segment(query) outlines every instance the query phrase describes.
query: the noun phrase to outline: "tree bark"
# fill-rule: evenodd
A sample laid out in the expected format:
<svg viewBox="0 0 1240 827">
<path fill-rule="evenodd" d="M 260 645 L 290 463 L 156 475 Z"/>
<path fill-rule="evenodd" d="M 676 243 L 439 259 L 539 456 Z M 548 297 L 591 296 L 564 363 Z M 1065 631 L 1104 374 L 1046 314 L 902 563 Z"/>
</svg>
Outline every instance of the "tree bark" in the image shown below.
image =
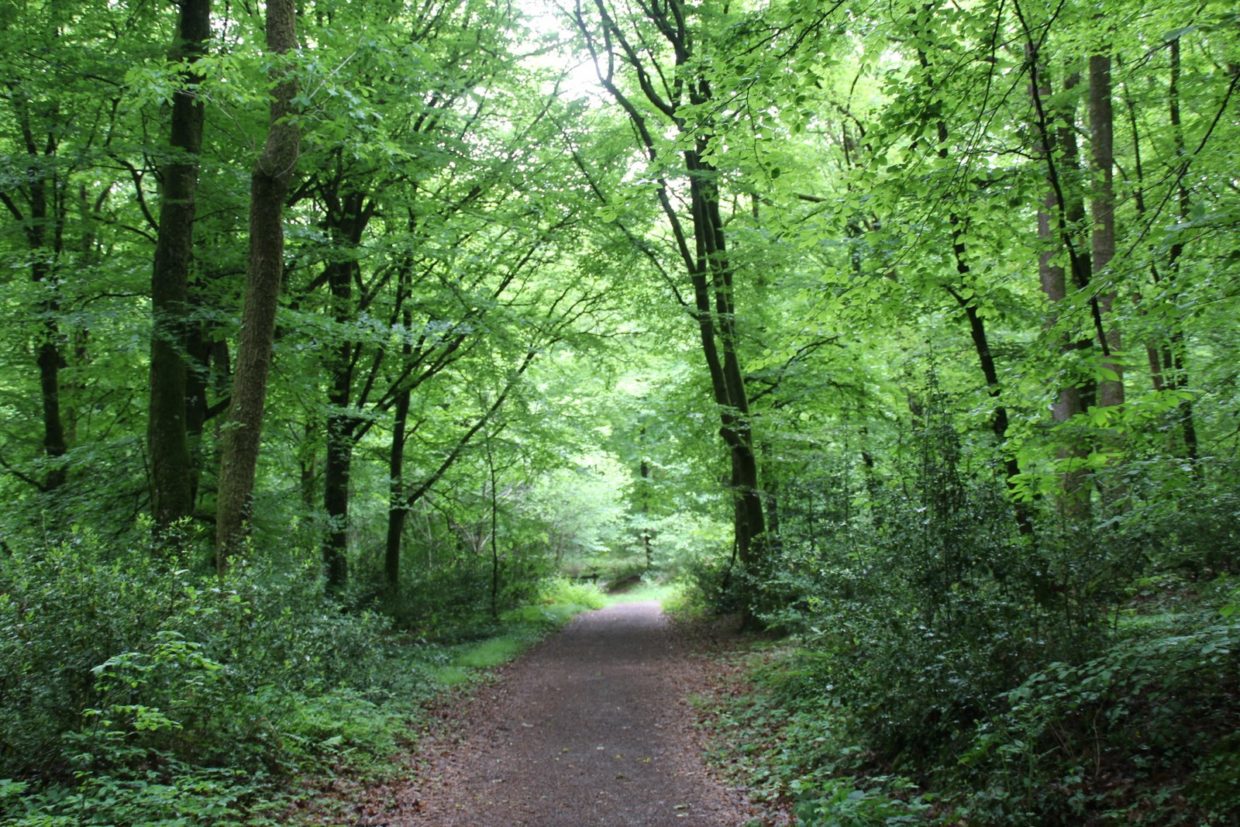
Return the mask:
<svg viewBox="0 0 1240 827">
<path fill-rule="evenodd" d="M 498 500 L 497 473 L 494 461 L 491 434 L 486 437 L 486 456 L 489 474 L 490 508 L 490 545 L 491 559 L 490 588 L 490 612 L 492 619 L 498 619 L 498 601 L 500 582 L 500 566 L 498 544 Z"/>
<path fill-rule="evenodd" d="M 185 59 L 189 68 L 173 99 L 170 135 L 171 159 L 163 166 L 160 218 L 152 276 L 152 315 L 149 416 L 147 436 L 151 467 L 151 509 L 157 533 L 193 513 L 195 490 L 194 473 L 187 431 L 187 368 L 186 359 L 189 274 L 191 270 L 199 155 L 202 143 L 204 107 L 193 86 L 202 79 L 191 68 L 205 51 L 210 35 L 210 0 L 183 0 L 173 60 Z"/>
<path fill-rule="evenodd" d="M 1179 90 L 1181 68 L 1180 51 L 1180 40 L 1177 36 L 1170 43 L 1170 73 L 1168 93 L 1169 118 L 1172 128 L 1176 157 L 1182 159 L 1187 158 L 1182 125 Z M 1172 387 L 1182 390 L 1188 386 L 1188 378 L 1184 360 L 1186 349 L 1183 330 L 1178 321 L 1172 333 L 1164 364 L 1165 371 L 1170 373 Z M 1186 397 L 1180 404 L 1181 425 L 1187 458 L 1194 461 L 1195 472 L 1199 449 L 1192 402 Z M 1190 214 L 1190 196 L 1182 175 L 1177 182 L 1177 199 L 1178 215 L 1181 223 L 1186 222 Z M 1177 239 L 1169 251 L 1170 276 L 1173 280 L 1178 276 L 1180 258 L 1183 252 L 1183 243 Z"/>
<path fill-rule="evenodd" d="M 1091 236 L 1093 273 L 1111 277 L 1105 272 L 1115 253 L 1115 232 L 1113 174 L 1113 118 L 1110 56 L 1096 53 L 1089 58 L 1089 102 L 1092 164 L 1094 177 L 1091 202 L 1093 229 Z M 1098 311 L 1106 322 L 1106 329 L 1101 331 L 1099 344 L 1103 352 L 1103 367 L 1110 374 L 1098 383 L 1098 402 L 1101 407 L 1121 406 L 1124 400 L 1123 366 L 1118 357 L 1121 346 L 1121 334 L 1113 312 L 1116 295 L 1114 286 L 1107 286 L 1098 298 Z"/>
<path fill-rule="evenodd" d="M 396 401 L 393 430 L 389 453 L 389 511 L 385 547 L 384 570 L 386 587 L 389 595 L 395 598 L 399 593 L 402 539 L 405 521 L 409 512 L 409 507 L 406 503 L 403 481 L 403 466 L 408 414 L 410 405 L 411 389 L 405 388 L 400 391 Z"/>
<path fill-rule="evenodd" d="M 326 463 L 324 477 L 324 506 L 329 520 L 322 550 L 328 589 L 342 589 L 347 580 L 347 559 L 352 451 L 357 441 L 356 417 L 352 411 L 355 364 L 361 345 L 345 336 L 334 348 L 328 360 L 328 408 L 326 424 Z M 335 247 L 346 254 L 342 259 L 329 262 L 326 268 L 332 315 L 339 330 L 343 331 L 356 322 L 361 298 L 353 296 L 353 284 L 360 279 L 359 266 L 354 256 L 371 216 L 363 194 L 356 192 L 340 193 L 341 182 L 339 178 L 322 193 L 327 205 L 326 224 Z"/>
<path fill-rule="evenodd" d="M 946 290 L 964 311 L 986 386 L 987 393 L 993 403 L 992 428 L 999 451 L 1005 450 L 1009 418 L 1008 411 L 1002 401 L 1000 384 L 997 369 L 982 316 L 978 312 L 975 298 L 969 298 L 957 288 L 947 285 Z M 968 289 L 972 271 L 969 262 L 961 218 L 954 210 L 948 216 L 952 249 L 956 272 L 960 278 L 959 287 Z M 936 155 L 945 160 L 949 157 L 948 141 L 949 133 L 946 121 L 942 117 L 936 104 L 930 108 L 936 118 L 936 127 L 939 145 Z M 1026 536 L 1034 534 L 1033 519 L 1025 502 L 1015 500 L 1014 511 L 1019 532 Z M 1009 454 L 1003 457 L 1004 478 L 1010 492 L 1015 490 L 1017 477 L 1020 473 L 1019 462 Z M 931 64 L 925 51 L 919 50 L 918 55 L 921 66 L 928 70 Z M 927 75 L 927 83 L 933 88 L 932 80 Z"/>
<path fill-rule="evenodd" d="M 59 149 L 58 129 L 51 125 L 44 140 L 38 139 L 27 102 L 14 88 L 12 104 L 26 155 L 25 211 L 8 192 L 0 189 L 0 202 L 23 228 L 30 256 L 31 279 L 42 295 L 35 303 L 40 320 L 36 359 L 39 375 L 43 454 L 47 460 L 48 470 L 41 481 L 32 477 L 26 479 L 44 492 L 51 492 L 63 486 L 67 479 L 67 439 L 60 399 L 61 386 L 59 372 L 64 363 L 60 325 L 60 296 L 56 269 L 63 243 L 64 211 L 65 207 L 61 184 L 56 178 L 54 159 Z"/>
<path fill-rule="evenodd" d="M 296 83 L 287 73 L 280 70 L 270 107 L 269 131 L 263 151 L 252 174 L 247 279 L 228 421 L 223 436 L 216 528 L 216 559 L 218 571 L 226 571 L 231 557 L 240 549 L 248 533 L 274 333 L 274 323 L 283 271 L 283 209 L 298 156 L 300 139 L 298 127 L 287 118 L 292 114 Z M 267 5 L 266 34 L 268 52 L 281 56 L 296 48 L 294 0 L 269 0 Z"/>
<path fill-rule="evenodd" d="M 326 461 L 324 475 L 324 505 L 329 522 L 323 544 L 323 559 L 328 588 L 335 590 L 344 586 L 347 576 L 346 554 L 348 537 L 349 481 L 353 446 L 354 442 L 352 420 L 347 411 L 352 380 L 349 359 L 352 349 L 346 342 L 338 346 L 337 361 L 333 367 L 329 390 L 329 409 L 326 425 Z"/>
</svg>

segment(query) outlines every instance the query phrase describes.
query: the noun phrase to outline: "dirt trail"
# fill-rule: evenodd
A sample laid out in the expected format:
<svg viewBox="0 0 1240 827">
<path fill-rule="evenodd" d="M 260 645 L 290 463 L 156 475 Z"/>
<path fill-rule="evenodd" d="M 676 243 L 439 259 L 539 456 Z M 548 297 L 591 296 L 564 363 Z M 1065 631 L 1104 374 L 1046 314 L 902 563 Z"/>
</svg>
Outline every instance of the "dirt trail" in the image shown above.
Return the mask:
<svg viewBox="0 0 1240 827">
<path fill-rule="evenodd" d="M 586 614 L 509 666 L 496 684 L 484 687 L 465 709 L 452 714 L 462 725 L 426 738 L 422 743 L 414 780 L 406 787 L 388 788 L 373 799 L 358 824 L 500 827 L 686 826 L 729 827 L 745 824 L 751 813 L 742 796 L 716 782 L 703 765 L 686 695 L 702 687 L 705 667 L 690 642 L 672 629 L 656 603 L 632 603 Z"/>
</svg>

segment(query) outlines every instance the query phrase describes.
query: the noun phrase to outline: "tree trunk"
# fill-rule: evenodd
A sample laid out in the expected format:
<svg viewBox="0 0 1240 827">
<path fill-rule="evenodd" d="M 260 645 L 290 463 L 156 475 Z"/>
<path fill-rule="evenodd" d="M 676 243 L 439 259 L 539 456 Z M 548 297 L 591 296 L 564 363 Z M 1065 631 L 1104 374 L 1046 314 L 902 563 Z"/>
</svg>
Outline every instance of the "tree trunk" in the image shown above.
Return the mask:
<svg viewBox="0 0 1240 827">
<path fill-rule="evenodd" d="M 389 468 L 390 490 L 388 521 L 385 548 L 385 583 L 390 597 L 396 597 L 399 593 L 400 564 L 403 530 L 409 508 L 405 501 L 403 478 L 403 461 L 411 391 L 406 388 L 399 392 L 395 407 L 393 431 L 389 455 Z"/>
<path fill-rule="evenodd" d="M 1002 402 L 998 373 L 983 319 L 977 310 L 975 299 L 966 298 L 960 289 L 948 286 L 947 291 L 964 311 L 986 386 L 987 393 L 993 403 L 992 428 L 999 451 L 1005 451 L 1009 417 L 1006 407 Z M 971 269 L 960 216 L 952 210 L 949 215 L 950 236 L 956 272 L 960 279 L 959 288 L 970 288 Z M 1032 517 L 1026 504 L 1020 501 L 1014 501 L 1014 511 L 1018 528 L 1022 535 L 1032 535 L 1034 531 Z M 939 145 L 936 155 L 945 160 L 949 157 L 948 139 L 949 133 L 946 121 L 942 118 L 935 105 L 932 110 L 937 117 L 936 126 Z M 1010 491 L 1015 489 L 1015 481 L 1021 470 L 1015 457 L 1008 454 L 1003 459 L 1005 481 Z M 919 50 L 919 60 L 923 68 L 928 70 L 930 65 L 926 52 Z"/>
<path fill-rule="evenodd" d="M 36 363 L 38 368 L 43 429 L 43 452 L 48 461 L 48 469 L 42 481 L 31 480 L 44 492 L 59 489 L 67 481 L 67 468 L 64 458 L 68 449 L 61 408 L 59 372 L 64 363 L 61 347 L 62 337 L 59 325 L 60 304 L 55 265 L 61 250 L 64 219 L 62 199 L 56 197 L 57 185 L 54 179 L 49 200 L 48 170 L 56 168 L 51 162 L 58 150 L 58 136 L 51 131 L 41 148 L 36 139 L 33 124 L 24 101 L 14 98 L 13 105 L 24 141 L 27 157 L 28 201 L 29 213 L 25 215 L 15 201 L 5 195 L 3 202 L 15 219 L 23 224 L 31 261 L 31 277 L 43 296 L 37 301 L 38 315 L 42 318 L 38 341 Z"/>
<path fill-rule="evenodd" d="M 690 194 L 696 255 L 690 275 L 693 286 L 700 337 L 721 422 L 720 435 L 729 449 L 731 469 L 730 486 L 733 500 L 738 560 L 747 571 L 762 557 L 758 544 L 765 531 L 765 522 L 747 393 L 739 358 L 733 298 L 732 272 L 726 248 L 726 239 L 719 209 L 716 170 L 700 159 L 706 143 L 700 140 L 698 150 L 685 152 L 686 167 L 690 175 Z"/>
<path fill-rule="evenodd" d="M 353 344 L 346 340 L 336 346 L 329 365 L 328 409 L 326 427 L 326 462 L 324 478 L 324 505 L 329 523 L 323 544 L 323 559 L 328 589 L 336 590 L 344 586 L 347 575 L 346 551 L 348 538 L 349 478 L 354 438 L 353 420 L 348 410 L 353 382 L 352 360 Z M 335 321 L 343 327 L 352 321 L 352 268 L 348 262 L 334 262 L 328 265 L 328 279 Z"/>
<path fill-rule="evenodd" d="M 400 593 L 400 568 L 403 532 L 410 506 L 405 500 L 403 477 L 404 450 L 407 437 L 407 424 L 413 386 L 406 382 L 397 391 L 392 436 L 389 453 L 389 508 L 384 560 L 385 585 L 390 598 L 396 598 Z M 398 304 L 402 305 L 401 318 L 405 331 L 412 329 L 412 313 L 404 303 L 412 283 L 411 266 L 407 261 L 398 276 Z M 409 364 L 414 350 L 412 342 L 407 335 L 401 345 L 402 365 Z M 410 220 L 410 232 L 414 226 L 412 214 Z"/>
<path fill-rule="evenodd" d="M 151 469 L 151 493 L 152 513 L 157 533 L 194 512 L 194 474 L 187 432 L 187 367 L 183 354 L 187 345 L 188 290 L 198 174 L 198 157 L 202 142 L 204 107 L 192 86 L 202 79 L 190 70 L 173 98 L 170 144 L 174 156 L 163 167 L 159 229 L 152 275 L 152 315 L 148 441 Z M 205 51 L 210 35 L 210 0 L 183 0 L 181 7 L 178 35 L 172 59 L 185 59 L 191 67 Z"/>
<path fill-rule="evenodd" d="M 650 571 L 653 566 L 652 539 L 649 524 L 649 494 L 648 487 L 650 483 L 650 465 L 644 457 L 639 462 L 639 471 L 641 482 L 640 489 L 640 511 L 643 521 L 640 538 L 643 549 L 646 571 Z M 643 426 L 641 433 L 644 438 L 645 431 Z"/>
<path fill-rule="evenodd" d="M 351 410 L 356 361 L 362 345 L 346 337 L 333 350 L 328 360 L 329 379 L 326 430 L 326 463 L 324 481 L 324 504 L 328 519 L 328 527 L 323 543 L 323 559 L 328 589 L 335 591 L 343 588 L 347 579 L 347 557 L 350 495 L 349 480 L 353 448 L 358 440 L 357 419 Z M 371 214 L 361 193 L 352 191 L 341 194 L 343 179 L 339 174 L 331 185 L 323 187 L 322 194 L 327 206 L 326 225 L 335 248 L 342 257 L 327 264 L 326 271 L 333 320 L 342 332 L 357 321 L 361 297 L 354 298 L 353 283 L 360 280 L 360 269 L 354 254 L 360 243 Z"/>
<path fill-rule="evenodd" d="M 1042 207 L 1037 213 L 1038 235 L 1042 248 L 1038 263 L 1040 284 L 1052 307 L 1046 323 L 1049 329 L 1057 325 L 1057 307 L 1067 299 L 1067 278 L 1063 268 L 1053 263 L 1057 249 L 1068 249 L 1076 282 L 1082 272 L 1081 265 L 1065 231 L 1065 221 L 1068 225 L 1080 206 L 1075 203 L 1067 207 L 1063 202 L 1065 189 L 1053 156 L 1056 142 L 1049 128 L 1044 102 L 1050 98 L 1052 89 L 1036 52 L 1031 47 L 1028 54 L 1033 80 L 1030 85 L 1030 92 L 1035 106 L 1038 135 L 1035 150 L 1045 162 L 1047 189 Z M 1084 471 L 1073 469 L 1064 473 L 1061 483 L 1063 490 L 1062 508 L 1065 515 L 1077 519 L 1088 516 L 1089 496 Z M 1085 410 L 1085 403 L 1079 386 L 1070 383 L 1060 388 L 1052 408 L 1052 419 L 1057 423 L 1064 423 Z M 1069 127 L 1063 127 L 1058 141 L 1067 160 L 1075 157 L 1075 140 Z M 1075 346 L 1061 335 L 1058 344 L 1061 352 L 1068 352 Z M 1064 456 L 1081 457 L 1085 447 L 1074 445 Z"/>
<path fill-rule="evenodd" d="M 1168 93 L 1169 116 L 1172 129 L 1177 158 L 1187 159 L 1181 117 L 1179 91 L 1180 67 L 1180 40 L 1177 36 L 1170 42 L 1170 79 Z M 1183 391 L 1189 384 L 1184 361 L 1186 349 L 1182 327 L 1178 323 L 1172 333 L 1168 357 L 1164 366 L 1169 368 L 1172 387 Z M 1197 472 L 1198 441 L 1191 399 L 1185 398 L 1179 406 L 1186 457 L 1194 461 L 1194 472 Z M 1181 223 L 1188 221 L 1190 213 L 1190 197 L 1182 175 L 1177 182 L 1177 197 L 1178 215 Z M 1177 239 L 1169 251 L 1170 277 L 1175 280 L 1179 272 L 1179 261 L 1183 251 L 1183 243 Z"/>
<path fill-rule="evenodd" d="M 1091 204 L 1093 222 L 1092 241 L 1092 272 L 1111 279 L 1105 271 L 1114 255 L 1115 235 L 1113 176 L 1113 122 L 1111 76 L 1111 58 L 1097 53 L 1089 58 L 1089 101 L 1092 161 L 1094 177 Z M 1104 355 L 1103 367 L 1110 374 L 1098 384 L 1098 404 L 1104 407 L 1120 406 L 1124 403 L 1123 365 L 1118 359 L 1121 343 L 1120 331 L 1113 312 L 1116 292 L 1113 286 L 1107 286 L 1098 299 L 1098 311 L 1107 324 L 1104 331 L 1100 331 L 1099 343 Z"/>
<path fill-rule="evenodd" d="M 245 294 L 228 421 L 223 437 L 216 528 L 217 569 L 225 572 L 231 556 L 240 548 L 247 536 L 259 450 L 267 381 L 271 363 L 275 316 L 283 270 L 283 208 L 298 156 L 300 139 L 297 124 L 288 121 L 296 89 L 295 80 L 282 71 L 273 93 L 267 142 L 251 177 L 250 236 Z M 269 0 L 267 5 L 266 34 L 268 51 L 279 56 L 296 48 L 294 0 Z"/>
<path fill-rule="evenodd" d="M 754 573 L 761 558 L 765 519 L 747 393 L 740 361 L 733 292 L 733 273 L 728 258 L 724 225 L 719 208 L 718 172 L 707 160 L 713 130 L 709 114 L 713 107 L 711 87 L 695 68 L 694 37 L 688 18 L 696 11 L 679 0 L 666 3 L 639 4 L 642 14 L 663 39 L 675 66 L 659 66 L 654 51 L 642 41 L 635 47 L 603 0 L 593 2 L 603 31 L 601 42 L 585 18 L 583 7 L 578 3 L 573 16 L 592 56 L 602 84 L 625 111 L 647 157 L 656 169 L 665 167 L 648 118 L 614 79 L 616 65 L 622 62 L 634 68 L 640 93 L 664 120 L 662 125 L 675 129 L 690 146 L 683 150 L 683 168 L 689 178 L 689 231 L 663 174 L 656 179 L 656 194 L 692 286 L 692 305 L 682 301 L 697 321 L 702 349 L 720 419 L 720 435 L 728 449 L 731 468 L 730 484 L 736 536 L 736 557 L 744 568 Z M 677 83 L 659 89 L 651 78 L 676 75 Z"/>
<path fill-rule="evenodd" d="M 491 562 L 490 591 L 490 611 L 492 619 L 498 619 L 498 600 L 500 581 L 500 570 L 498 544 L 498 499 L 497 474 L 494 461 L 491 437 L 486 438 L 486 456 L 489 473 L 490 501 L 490 540 Z"/>
</svg>

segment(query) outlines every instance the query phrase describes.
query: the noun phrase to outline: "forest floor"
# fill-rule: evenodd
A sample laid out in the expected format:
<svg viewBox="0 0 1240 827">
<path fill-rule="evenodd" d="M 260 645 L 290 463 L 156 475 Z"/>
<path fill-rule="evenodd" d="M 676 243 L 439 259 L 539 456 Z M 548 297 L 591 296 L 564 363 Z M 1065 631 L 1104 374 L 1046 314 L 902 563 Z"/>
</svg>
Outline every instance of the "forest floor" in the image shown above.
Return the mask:
<svg viewBox="0 0 1240 827">
<path fill-rule="evenodd" d="M 434 722 L 404 761 L 407 770 L 384 784 L 342 794 L 351 824 L 493 827 L 583 827 L 599 825 L 726 827 L 764 823 L 739 789 L 726 787 L 703 762 L 703 737 L 695 725 L 694 698 L 709 694 L 718 666 L 719 641 L 708 634 L 671 624 L 655 602 L 623 603 L 583 615 L 500 671 L 495 679 L 435 710 Z"/>
</svg>

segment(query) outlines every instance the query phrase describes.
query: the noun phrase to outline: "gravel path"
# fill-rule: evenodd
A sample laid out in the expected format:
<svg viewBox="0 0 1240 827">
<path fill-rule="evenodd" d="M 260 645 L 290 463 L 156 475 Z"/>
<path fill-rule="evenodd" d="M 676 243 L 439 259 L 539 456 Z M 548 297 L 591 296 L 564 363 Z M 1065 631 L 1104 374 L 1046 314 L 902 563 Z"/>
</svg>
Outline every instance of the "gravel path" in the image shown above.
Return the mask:
<svg viewBox="0 0 1240 827">
<path fill-rule="evenodd" d="M 417 825 L 487 827 L 553 827 L 634 826 L 732 827 L 745 824 L 752 814 L 741 795 L 722 786 L 704 767 L 686 696 L 704 688 L 710 665 L 695 654 L 693 642 L 674 631 L 655 603 L 631 603 L 581 615 L 568 626 L 507 667 L 495 684 L 483 687 L 463 709 L 445 710 L 446 723 L 420 743 L 411 783 L 377 791 L 355 823 L 369 825 Z"/>
</svg>

